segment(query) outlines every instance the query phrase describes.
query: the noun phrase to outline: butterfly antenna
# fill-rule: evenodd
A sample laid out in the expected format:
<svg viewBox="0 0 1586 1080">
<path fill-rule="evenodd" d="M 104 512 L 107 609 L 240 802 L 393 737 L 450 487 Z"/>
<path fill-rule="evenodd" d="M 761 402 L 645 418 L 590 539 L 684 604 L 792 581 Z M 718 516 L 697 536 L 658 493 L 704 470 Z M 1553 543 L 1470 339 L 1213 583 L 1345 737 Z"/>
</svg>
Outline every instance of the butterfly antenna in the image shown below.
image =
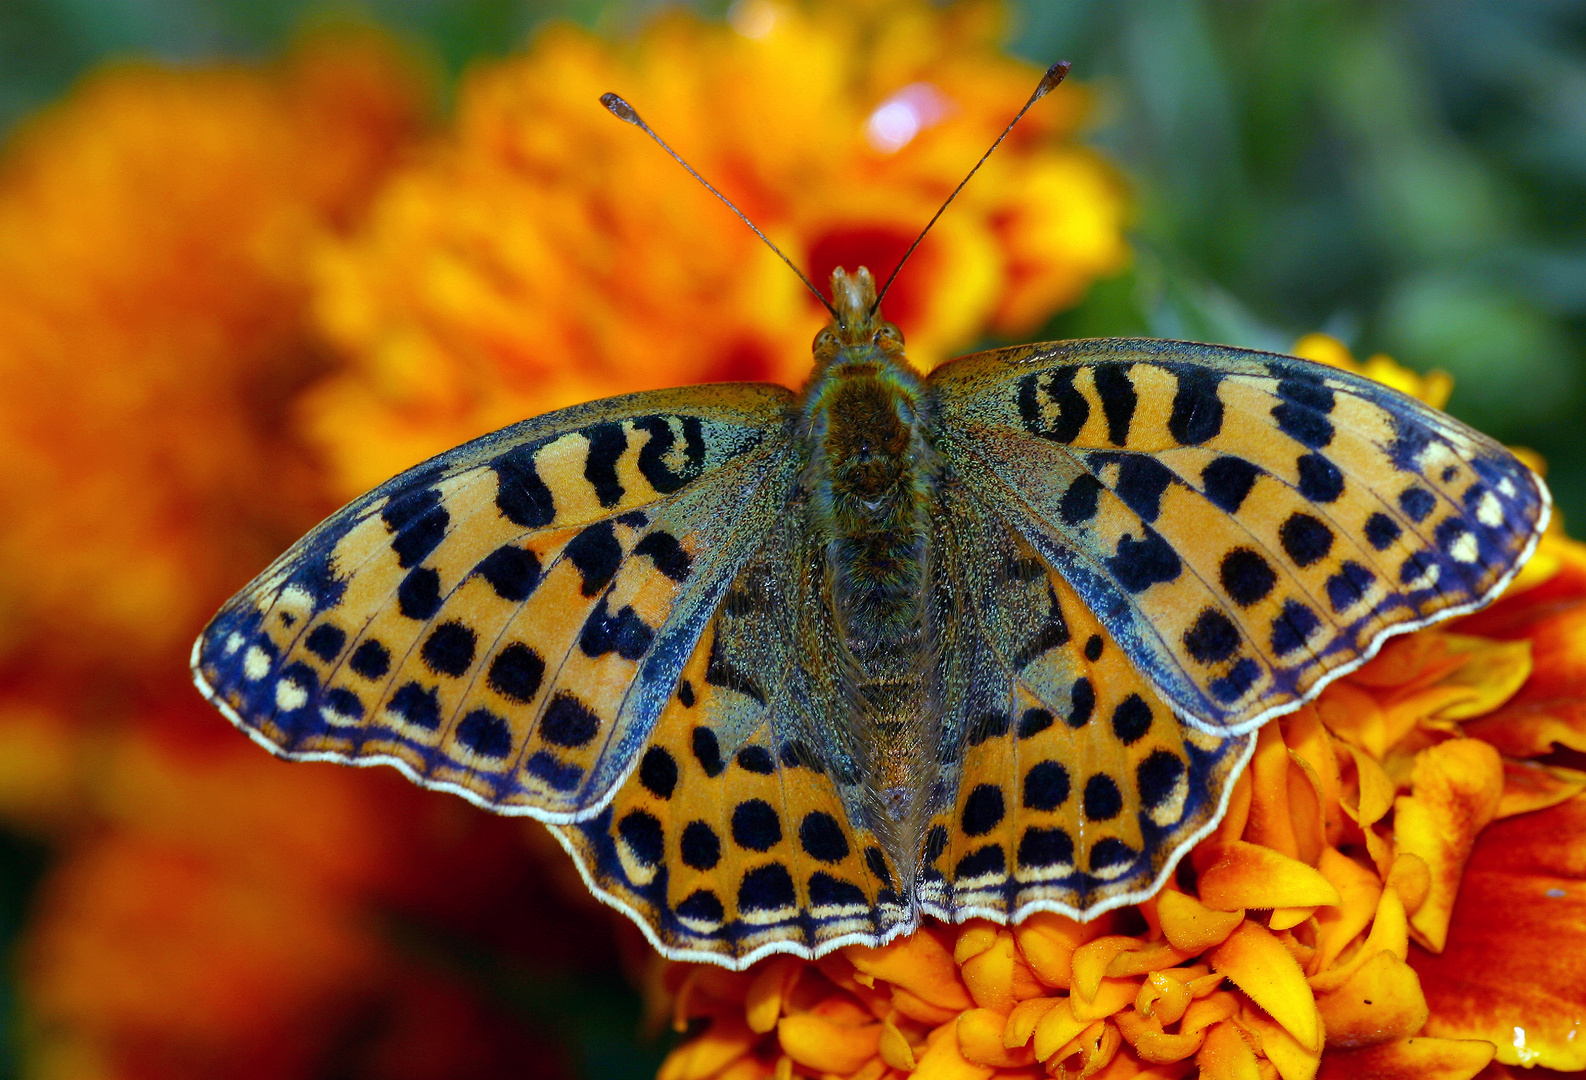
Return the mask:
<svg viewBox="0 0 1586 1080">
<path fill-rule="evenodd" d="M 1039 100 L 1061 83 L 1072 66 L 1069 61 L 1059 61 L 1049 68 L 1028 100 L 975 165 L 951 193 L 907 250 L 884 284 L 870 310 L 870 314 L 874 315 L 901 269 L 918 246 L 953 200 L 997 148 L 1027 111 Z"/>
<path fill-rule="evenodd" d="M 601 96 L 600 101 L 615 117 L 641 129 L 703 186 L 719 199 L 741 219 L 799 278 L 835 319 L 839 318 L 837 311 L 794 263 L 730 200 L 706 180 L 647 125 L 632 106 L 618 95 L 609 92 Z"/>
</svg>

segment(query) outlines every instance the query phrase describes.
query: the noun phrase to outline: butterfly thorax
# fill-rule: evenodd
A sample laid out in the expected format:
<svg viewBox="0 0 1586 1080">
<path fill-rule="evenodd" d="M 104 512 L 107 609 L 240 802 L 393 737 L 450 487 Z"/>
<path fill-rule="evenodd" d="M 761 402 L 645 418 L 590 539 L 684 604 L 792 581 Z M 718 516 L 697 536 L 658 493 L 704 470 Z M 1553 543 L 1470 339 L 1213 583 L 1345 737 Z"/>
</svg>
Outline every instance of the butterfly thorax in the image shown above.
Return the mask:
<svg viewBox="0 0 1586 1080">
<path fill-rule="evenodd" d="M 816 372 L 804 392 L 805 484 L 810 530 L 824 545 L 827 584 L 851 682 L 853 731 L 848 742 L 859 750 L 859 764 L 891 820 L 901 822 L 917 816 L 908 795 L 919 790 L 920 769 L 927 765 L 927 679 L 933 652 L 927 617 L 930 550 L 930 507 L 937 479 L 936 456 L 927 438 L 929 422 L 920 380 L 904 361 L 902 339 L 895 328 L 874 316 L 874 283 L 862 267 L 852 278 L 839 269 L 832 275 L 838 318 L 815 339 Z"/>
</svg>

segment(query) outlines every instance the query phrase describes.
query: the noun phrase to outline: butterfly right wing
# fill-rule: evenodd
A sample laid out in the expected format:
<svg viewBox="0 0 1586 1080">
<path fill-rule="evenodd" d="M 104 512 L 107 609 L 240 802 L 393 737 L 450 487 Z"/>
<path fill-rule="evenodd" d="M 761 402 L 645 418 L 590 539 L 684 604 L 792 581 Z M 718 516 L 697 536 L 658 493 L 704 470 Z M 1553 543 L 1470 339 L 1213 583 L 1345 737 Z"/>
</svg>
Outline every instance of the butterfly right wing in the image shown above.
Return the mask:
<svg viewBox="0 0 1586 1080">
<path fill-rule="evenodd" d="M 551 829 L 573 855 L 595 895 L 633 917 L 660 951 L 677 960 L 708 960 L 739 969 L 775 951 L 813 958 L 847 943 L 879 944 L 918 925 L 918 911 L 911 898 L 913 866 L 898 867 L 871 826 L 876 817 L 856 763 L 861 748 L 842 746 L 838 717 L 853 707 L 841 669 L 822 545 L 809 534 L 800 505 L 790 504 L 756 552 L 738 569 L 687 662 L 636 769 L 597 818 Z"/>
<path fill-rule="evenodd" d="M 237 726 L 280 757 L 391 765 L 422 785 L 452 791 L 494 811 L 565 821 L 594 813 L 634 762 L 723 586 L 786 498 L 790 391 L 760 383 L 654 391 L 585 405 L 532 419 L 459 447 L 388 482 L 327 519 L 227 604 L 195 644 L 193 666 L 199 687 Z"/>
</svg>

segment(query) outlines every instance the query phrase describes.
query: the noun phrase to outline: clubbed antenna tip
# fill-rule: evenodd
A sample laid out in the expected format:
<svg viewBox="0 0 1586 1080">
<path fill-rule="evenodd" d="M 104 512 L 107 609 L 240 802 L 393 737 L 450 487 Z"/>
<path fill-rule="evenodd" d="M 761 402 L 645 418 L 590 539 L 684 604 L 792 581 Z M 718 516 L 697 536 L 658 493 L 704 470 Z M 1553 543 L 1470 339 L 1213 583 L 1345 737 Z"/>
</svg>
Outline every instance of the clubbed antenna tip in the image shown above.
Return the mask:
<svg viewBox="0 0 1586 1080">
<path fill-rule="evenodd" d="M 1046 72 L 1032 97 L 1031 101 L 1039 100 L 1061 83 L 1071 68 L 1071 62 L 1065 60 L 1054 63 Z"/>
<path fill-rule="evenodd" d="M 646 126 L 631 105 L 618 95 L 608 92 L 601 96 L 600 101 L 613 115 L 626 122 L 642 128 Z"/>
</svg>

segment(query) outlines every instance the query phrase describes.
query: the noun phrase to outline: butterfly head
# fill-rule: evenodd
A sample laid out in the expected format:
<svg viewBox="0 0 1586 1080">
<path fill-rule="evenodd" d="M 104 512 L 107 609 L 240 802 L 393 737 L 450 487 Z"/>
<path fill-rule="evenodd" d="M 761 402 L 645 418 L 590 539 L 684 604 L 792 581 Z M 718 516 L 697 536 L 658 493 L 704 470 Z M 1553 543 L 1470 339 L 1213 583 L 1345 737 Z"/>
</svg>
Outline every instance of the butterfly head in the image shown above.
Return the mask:
<svg viewBox="0 0 1586 1080">
<path fill-rule="evenodd" d="M 861 266 L 851 275 L 840 266 L 833 271 L 831 281 L 832 306 L 835 316 L 832 322 L 818 333 L 814 343 L 815 360 L 823 366 L 842 352 L 874 349 L 895 363 L 902 363 L 904 354 L 903 337 L 896 326 L 881 319 L 877 311 L 875 281 L 868 269 Z"/>
</svg>

